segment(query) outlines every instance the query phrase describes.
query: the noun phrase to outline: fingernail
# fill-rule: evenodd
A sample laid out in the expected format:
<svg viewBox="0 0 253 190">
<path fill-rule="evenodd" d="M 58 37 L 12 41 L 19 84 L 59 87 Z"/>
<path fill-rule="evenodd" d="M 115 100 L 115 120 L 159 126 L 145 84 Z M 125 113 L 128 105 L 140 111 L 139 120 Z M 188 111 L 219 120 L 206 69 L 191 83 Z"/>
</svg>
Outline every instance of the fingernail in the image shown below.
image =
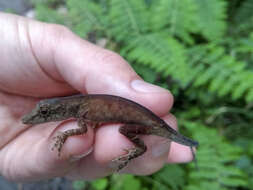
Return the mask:
<svg viewBox="0 0 253 190">
<path fill-rule="evenodd" d="M 165 89 L 160 87 L 146 82 L 142 80 L 133 80 L 131 83 L 131 87 L 135 90 L 139 92 L 150 93 L 155 92 L 155 93 L 163 91 L 168 91 Z"/>
<path fill-rule="evenodd" d="M 159 157 L 165 155 L 163 154 L 168 154 L 168 153 L 170 149 L 170 144 L 171 144 L 170 142 L 172 141 L 169 141 L 161 143 L 157 143 L 153 145 L 152 144 L 151 151 L 153 156 L 155 157 Z"/>
<path fill-rule="evenodd" d="M 71 155 L 70 162 L 74 162 L 79 160 L 85 157 L 91 153 L 93 151 L 93 147 L 91 147 L 88 151 L 80 155 L 76 155 L 72 156 Z"/>
</svg>

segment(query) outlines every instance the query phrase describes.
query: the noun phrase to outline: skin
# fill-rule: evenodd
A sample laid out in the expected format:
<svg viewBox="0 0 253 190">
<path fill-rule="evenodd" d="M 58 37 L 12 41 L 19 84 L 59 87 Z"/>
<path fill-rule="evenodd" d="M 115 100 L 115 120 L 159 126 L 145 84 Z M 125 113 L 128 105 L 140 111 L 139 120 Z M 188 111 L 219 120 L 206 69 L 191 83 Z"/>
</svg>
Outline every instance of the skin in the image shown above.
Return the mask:
<svg viewBox="0 0 253 190">
<path fill-rule="evenodd" d="M 50 151 L 52 144 L 51 138 L 60 132 L 78 127 L 76 121 L 70 120 L 60 122 L 40 124 L 32 127 L 21 123 L 21 117 L 32 109 L 39 100 L 46 98 L 58 96 L 66 96 L 79 93 L 86 94 L 113 94 L 133 100 L 146 107 L 162 118 L 176 130 L 176 119 L 171 114 L 167 114 L 173 103 L 173 98 L 169 91 L 145 82 L 140 78 L 123 58 L 112 52 L 96 46 L 78 37 L 63 26 L 44 23 L 9 14 L 0 13 L 0 34 L 1 38 L 0 47 L 1 68 L 0 75 L 0 175 L 14 181 L 31 181 L 51 178 L 57 176 L 63 176 L 73 179 L 94 179 L 110 175 L 112 170 L 109 164 L 112 159 L 124 153 L 124 149 L 132 147 L 132 143 L 118 132 L 119 125 L 111 124 L 99 127 L 95 130 L 89 127 L 86 135 L 69 137 L 65 144 L 60 158 L 55 151 Z M 142 138 L 148 146 L 148 151 L 142 156 L 136 159 L 121 171 L 125 173 L 144 175 L 150 174 L 160 169 L 166 163 L 187 162 L 193 159 L 189 148 L 172 142 L 169 155 L 168 146 L 164 146 L 159 137 L 147 136 Z"/>
</svg>

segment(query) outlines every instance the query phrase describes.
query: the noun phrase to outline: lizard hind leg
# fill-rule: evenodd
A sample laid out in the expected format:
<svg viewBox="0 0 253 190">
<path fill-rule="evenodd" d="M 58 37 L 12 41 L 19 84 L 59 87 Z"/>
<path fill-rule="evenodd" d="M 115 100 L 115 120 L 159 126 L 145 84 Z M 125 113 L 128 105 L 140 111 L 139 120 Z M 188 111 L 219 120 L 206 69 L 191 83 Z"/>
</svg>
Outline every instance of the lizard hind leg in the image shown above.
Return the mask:
<svg viewBox="0 0 253 190">
<path fill-rule="evenodd" d="M 126 153 L 126 154 L 120 156 L 112 160 L 112 162 L 114 162 L 118 165 L 117 167 L 117 171 L 118 171 L 125 167 L 129 162 L 131 160 L 145 153 L 147 149 L 147 148 L 143 141 L 139 137 L 138 139 L 138 134 L 147 134 L 147 129 L 145 126 L 141 126 L 133 124 L 127 124 L 120 127 L 119 132 L 128 138 L 135 146 L 135 147 L 129 149 L 125 149 Z"/>
<path fill-rule="evenodd" d="M 87 132 L 87 127 L 86 123 L 84 119 L 80 118 L 79 120 L 78 118 L 78 124 L 79 128 L 71 129 L 67 130 L 63 132 L 58 132 L 58 136 L 57 134 L 54 138 L 53 136 L 54 144 L 51 150 L 57 149 L 59 158 L 61 153 L 62 148 L 68 137 L 72 136 L 81 135 Z"/>
</svg>

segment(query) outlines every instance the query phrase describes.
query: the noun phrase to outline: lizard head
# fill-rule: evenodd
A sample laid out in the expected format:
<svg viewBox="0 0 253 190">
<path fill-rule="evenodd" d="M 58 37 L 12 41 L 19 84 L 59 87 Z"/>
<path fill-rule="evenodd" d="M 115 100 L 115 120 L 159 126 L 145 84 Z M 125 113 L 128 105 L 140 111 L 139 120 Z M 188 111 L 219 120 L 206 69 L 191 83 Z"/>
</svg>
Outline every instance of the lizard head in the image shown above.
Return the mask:
<svg viewBox="0 0 253 190">
<path fill-rule="evenodd" d="M 67 118 L 66 115 L 67 111 L 66 110 L 66 106 L 63 105 L 56 102 L 50 102 L 42 100 L 42 101 L 39 102 L 33 110 L 22 118 L 22 122 L 25 124 L 36 124 L 48 122 L 53 121 L 57 121 L 62 120 Z"/>
</svg>

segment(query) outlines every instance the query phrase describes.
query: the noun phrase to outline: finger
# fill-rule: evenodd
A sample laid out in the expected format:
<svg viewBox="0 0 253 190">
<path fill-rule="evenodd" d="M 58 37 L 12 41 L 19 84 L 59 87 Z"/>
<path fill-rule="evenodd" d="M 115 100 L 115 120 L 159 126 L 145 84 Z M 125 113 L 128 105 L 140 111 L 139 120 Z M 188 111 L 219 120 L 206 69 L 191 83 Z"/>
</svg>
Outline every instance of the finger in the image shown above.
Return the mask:
<svg viewBox="0 0 253 190">
<path fill-rule="evenodd" d="M 168 159 L 168 163 L 185 163 L 189 162 L 193 160 L 193 156 L 191 150 L 189 146 L 186 146 L 173 142 L 172 141 L 170 153 Z"/>
<path fill-rule="evenodd" d="M 0 170 L 2 175 L 11 180 L 18 181 L 31 181 L 50 178 L 55 177 L 64 176 L 74 167 L 78 164 L 78 159 L 84 157 L 92 151 L 93 139 L 93 132 L 89 127 L 86 134 L 78 136 L 73 137 L 69 137 L 65 143 L 62 149 L 60 157 L 59 158 L 57 150 L 50 150 L 53 146 L 54 142 L 52 139 L 52 137 L 57 135 L 59 131 L 63 131 L 70 129 L 77 128 L 76 122 L 72 121 L 67 121 L 57 125 L 59 126 L 55 129 L 56 124 L 44 124 L 32 127 L 32 128 L 24 132 L 14 140 L 3 148 L 0 152 L 0 158 L 1 166 Z"/>
</svg>

